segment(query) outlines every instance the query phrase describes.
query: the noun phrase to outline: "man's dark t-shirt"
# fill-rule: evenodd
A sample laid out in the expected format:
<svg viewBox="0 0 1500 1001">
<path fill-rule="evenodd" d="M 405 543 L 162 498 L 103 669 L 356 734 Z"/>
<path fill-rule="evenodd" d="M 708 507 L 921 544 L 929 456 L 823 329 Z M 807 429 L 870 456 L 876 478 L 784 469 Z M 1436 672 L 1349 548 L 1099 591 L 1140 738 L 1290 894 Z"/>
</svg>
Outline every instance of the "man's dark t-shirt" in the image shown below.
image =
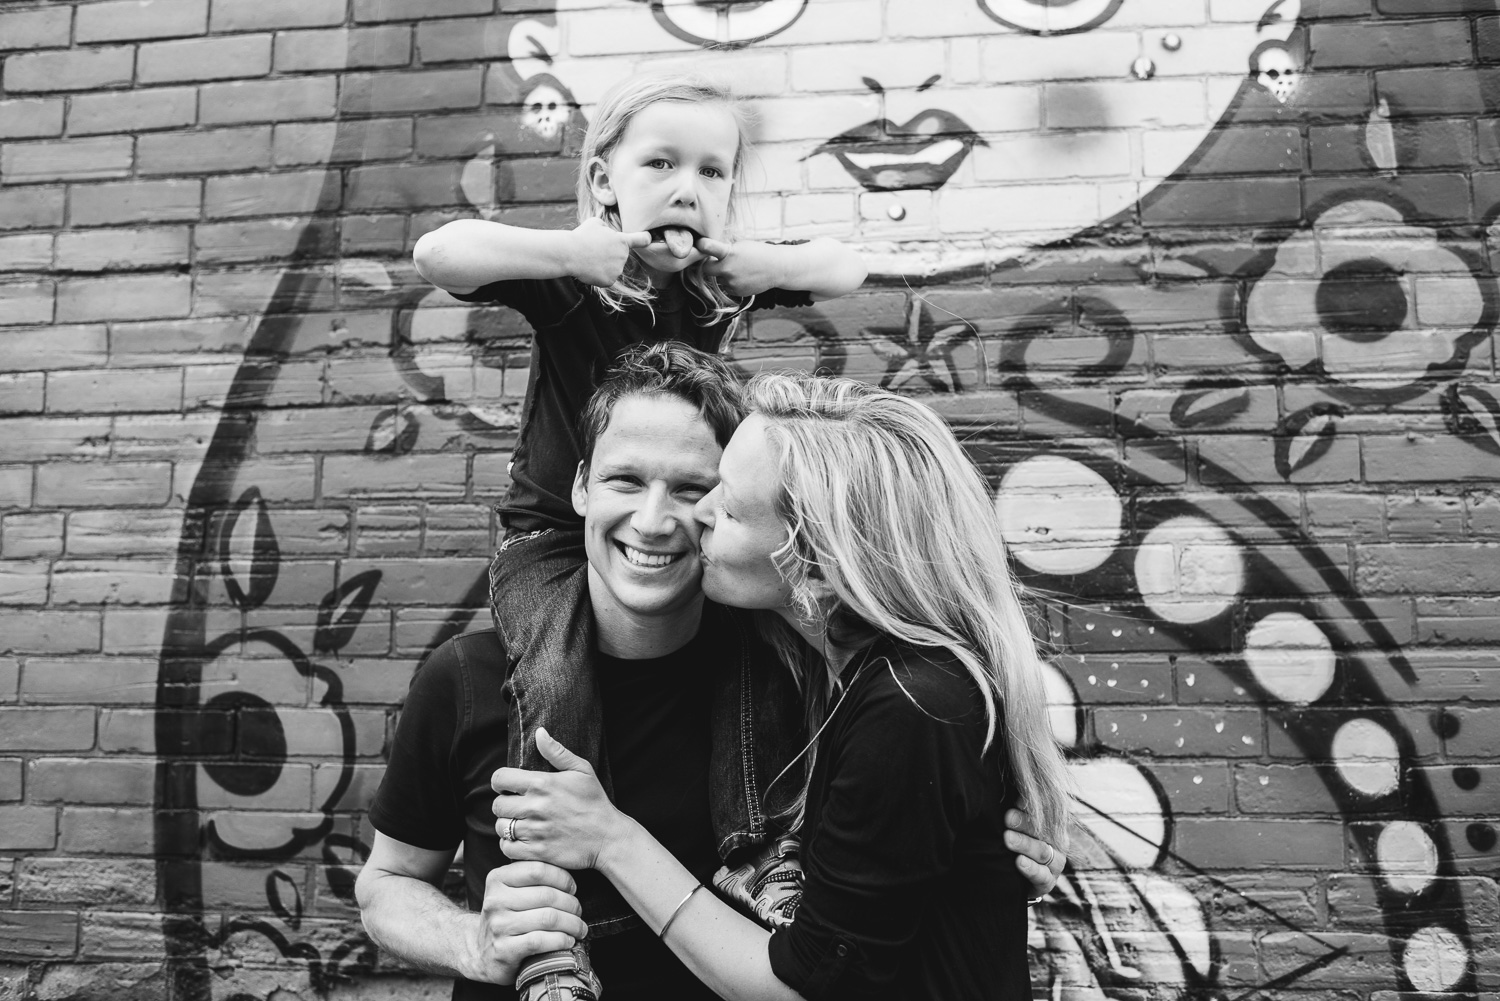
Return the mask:
<svg viewBox="0 0 1500 1001">
<path fill-rule="evenodd" d="M 488 871 L 506 863 L 494 826 L 492 772 L 505 764 L 507 705 L 502 695 L 504 651 L 492 629 L 461 635 L 439 646 L 417 669 L 393 741 L 387 772 L 368 815 L 377 830 L 401 842 L 434 851 L 450 851 L 462 842 L 467 901 L 471 911 L 480 909 Z M 611 761 L 617 806 L 641 823 L 699 878 L 708 881 L 718 866 L 708 807 L 710 692 L 717 673 L 731 666 L 702 632 L 688 646 L 663 658 L 633 662 L 595 655 L 604 713 L 605 752 Z M 617 1001 L 666 997 L 708 1001 L 714 997 L 644 925 L 591 942 L 591 957 L 609 997 Z M 516 997 L 512 988 L 457 980 L 454 1001 L 497 1001 Z M 593 871 L 575 874 L 578 880 L 607 880 Z"/>
<path fill-rule="evenodd" d="M 550 527 L 575 529 L 578 520 L 567 494 L 581 456 L 577 420 L 605 372 L 625 349 L 637 343 L 680 342 L 712 354 L 718 351 L 731 321 L 725 319 L 706 326 L 698 322 L 704 307 L 676 281 L 658 289 L 650 308 L 632 304 L 618 312 L 608 312 L 593 289 L 570 277 L 544 280 L 519 279 L 496 282 L 455 297 L 465 302 L 499 304 L 518 310 L 534 329 L 529 378 L 520 430 L 511 465 L 512 488 L 498 509 L 507 528 L 524 532 Z M 809 292 L 773 289 L 755 296 L 750 309 L 811 305 Z"/>
</svg>

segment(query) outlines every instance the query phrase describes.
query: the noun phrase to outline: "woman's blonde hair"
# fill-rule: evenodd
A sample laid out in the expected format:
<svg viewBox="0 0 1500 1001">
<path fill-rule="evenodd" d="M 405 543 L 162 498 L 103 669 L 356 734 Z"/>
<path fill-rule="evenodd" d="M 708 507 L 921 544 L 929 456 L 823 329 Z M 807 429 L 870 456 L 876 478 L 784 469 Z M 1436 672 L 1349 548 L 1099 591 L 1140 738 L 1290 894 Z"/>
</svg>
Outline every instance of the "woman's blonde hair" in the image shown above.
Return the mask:
<svg viewBox="0 0 1500 1001">
<path fill-rule="evenodd" d="M 595 159 L 608 163 L 636 115 L 651 105 L 662 102 L 722 104 L 735 120 L 739 136 L 732 172 L 732 191 L 721 240 L 732 241 L 737 204 L 741 199 L 744 166 L 752 141 L 748 117 L 742 104 L 727 86 L 699 75 L 636 75 L 611 88 L 600 101 L 583 139 L 577 185 L 577 202 L 579 223 L 594 217 L 619 230 L 621 224 L 618 207 L 604 205 L 595 197 L 589 180 Z M 720 287 L 715 277 L 703 273 L 703 260 L 688 267 L 681 275 L 685 286 L 705 307 L 699 319 L 705 326 L 735 313 L 741 305 Z M 609 288 L 594 288 L 608 311 L 619 311 L 627 303 L 649 305 L 654 295 L 648 277 L 633 254 L 620 278 Z"/>
<path fill-rule="evenodd" d="M 847 379 L 761 374 L 746 387 L 751 411 L 762 415 L 779 474 L 776 510 L 788 530 L 787 541 L 772 557 L 791 590 L 794 609 L 806 621 L 826 624 L 832 642 L 856 646 L 880 632 L 917 647 L 943 647 L 962 663 L 982 694 L 986 715 L 986 751 L 1002 725 L 1011 781 L 1045 841 L 1061 845 L 1068 817 L 1068 774 L 1048 723 L 1042 663 L 1007 559 L 999 522 L 984 481 L 941 418 L 921 403 Z M 802 674 L 812 722 L 821 719 L 826 698 L 823 667 L 780 615 L 766 614 L 762 619 L 773 642 Z M 819 599 L 820 580 L 837 600 Z"/>
</svg>

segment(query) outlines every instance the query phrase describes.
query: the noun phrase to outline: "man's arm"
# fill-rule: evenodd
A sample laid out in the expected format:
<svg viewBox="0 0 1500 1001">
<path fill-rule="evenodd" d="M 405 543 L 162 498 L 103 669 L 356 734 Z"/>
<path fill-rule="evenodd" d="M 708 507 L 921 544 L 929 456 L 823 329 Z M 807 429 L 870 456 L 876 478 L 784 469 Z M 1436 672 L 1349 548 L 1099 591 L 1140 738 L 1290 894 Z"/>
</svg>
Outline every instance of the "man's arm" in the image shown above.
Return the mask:
<svg viewBox="0 0 1500 1001">
<path fill-rule="evenodd" d="M 414 247 L 413 261 L 421 277 L 451 293 L 464 294 L 491 283 L 504 280 L 572 277 L 595 286 L 608 286 L 618 279 L 633 247 L 644 247 L 651 241 L 648 233 L 623 234 L 598 220 L 589 220 L 573 230 L 536 230 L 477 219 L 459 219 L 421 236 Z"/>
<path fill-rule="evenodd" d="M 576 886 L 567 871 L 539 862 L 515 863 L 497 868 L 488 873 L 483 910 L 471 913 L 450 900 L 437 888 L 455 853 L 417 848 L 376 832 L 374 846 L 357 879 L 355 891 L 365 929 L 375 943 L 389 953 L 430 972 L 481 982 L 512 984 L 521 961 L 534 953 L 569 949 L 588 932 L 573 892 Z"/>
</svg>

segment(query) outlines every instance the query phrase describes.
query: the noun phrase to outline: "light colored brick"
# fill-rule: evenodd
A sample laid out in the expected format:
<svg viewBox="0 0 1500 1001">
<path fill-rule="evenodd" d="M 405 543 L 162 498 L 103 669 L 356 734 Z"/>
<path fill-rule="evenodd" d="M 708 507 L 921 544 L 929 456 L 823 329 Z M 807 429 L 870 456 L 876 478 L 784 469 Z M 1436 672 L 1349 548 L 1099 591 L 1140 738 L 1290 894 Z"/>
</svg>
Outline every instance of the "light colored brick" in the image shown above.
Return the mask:
<svg viewBox="0 0 1500 1001">
<path fill-rule="evenodd" d="M 189 229 L 185 227 L 162 227 L 146 229 L 75 230 L 59 234 L 56 249 L 56 268 L 63 271 L 100 271 L 185 266 L 189 263 Z"/>
<path fill-rule="evenodd" d="M 136 132 L 193 125 L 197 119 L 197 91 L 191 87 L 166 87 L 118 92 L 80 95 L 72 98 L 68 114 L 68 131 L 70 135 Z"/>
<path fill-rule="evenodd" d="M 133 413 L 157 411 L 179 411 L 182 405 L 182 371 L 178 368 L 153 370 L 136 368 L 125 373 L 112 369 L 98 369 L 49 373 L 47 387 L 47 411 L 53 413 Z"/>
<path fill-rule="evenodd" d="M 309 222 L 307 218 L 286 218 L 199 225 L 195 231 L 196 259 L 203 263 L 210 263 L 285 258 L 293 252 Z"/>
<path fill-rule="evenodd" d="M 137 72 L 138 83 L 145 84 L 185 81 L 234 79 L 264 76 L 270 71 L 272 36 L 268 34 L 219 36 L 207 38 L 143 44 L 140 48 Z"/>
<path fill-rule="evenodd" d="M 107 278 L 87 278 L 67 279 L 59 284 L 57 318 L 60 323 L 95 320 L 129 320 L 188 315 L 190 310 L 191 280 L 187 275 L 120 275 Z"/>
<path fill-rule="evenodd" d="M 210 27 L 213 32 L 237 32 L 341 25 L 344 21 L 346 8 L 345 0 L 213 0 Z"/>
<path fill-rule="evenodd" d="M 16 372 L 20 371 L 79 368 L 104 365 L 107 360 L 107 328 L 102 325 L 64 325 L 0 332 L 0 371 Z"/>
<path fill-rule="evenodd" d="M 126 907 L 143 908 L 156 903 L 157 878 L 155 863 L 149 859 L 99 859 L 33 858 L 22 862 L 17 881 L 17 897 L 23 905 L 85 904 L 102 909 Z"/>
<path fill-rule="evenodd" d="M 1112 92 L 1108 104 L 1099 100 L 1097 87 L 1091 83 L 1047 83 L 1043 89 L 1044 121 L 1049 129 L 1087 129 L 1154 128 L 1206 124 L 1207 102 L 1203 82 L 1195 80 L 1158 79 L 1134 82 L 1130 87 Z"/>
<path fill-rule="evenodd" d="M 154 797 L 155 760 L 150 759 L 96 758 L 51 758 L 34 760 L 30 764 L 28 781 L 31 801 L 35 803 L 65 803 L 102 805 L 117 804 L 151 805 Z"/>
<path fill-rule="evenodd" d="M 40 605 L 46 603 L 48 592 L 48 563 L 44 560 L 5 560 L 0 562 L 0 604 L 11 606 L 22 605 Z"/>
<path fill-rule="evenodd" d="M 46 654 L 57 655 L 100 652 L 101 614 L 98 610 L 0 609 L 0 645 L 14 654 Z"/>
<path fill-rule="evenodd" d="M 53 564 L 53 605 L 116 603 L 130 605 L 165 603 L 170 595 L 172 583 L 176 576 L 176 561 L 121 560 L 111 561 L 60 560 Z M 135 468 L 122 472 L 132 480 L 123 486 L 118 495 L 93 502 L 122 505 L 152 503 L 151 493 L 165 494 L 152 475 L 152 470 Z M 96 477 L 80 477 L 80 489 L 110 489 L 109 481 Z M 159 466 L 162 470 L 155 476 L 163 479 L 171 472 L 166 464 L 135 464 L 127 466 Z"/>
<path fill-rule="evenodd" d="M 207 125 L 244 122 L 264 122 L 332 118 L 336 110 L 336 78 L 310 76 L 285 79 L 209 84 L 202 87 L 200 101 L 200 121 Z"/>
<path fill-rule="evenodd" d="M 203 183 L 198 180 L 162 180 L 117 182 L 94 185 L 74 185 L 69 190 L 71 222 L 78 226 L 109 224 L 188 220 L 198 219 L 201 211 Z"/>
<path fill-rule="evenodd" d="M 340 97 L 340 111 L 375 114 L 430 111 L 454 108 L 477 108 L 481 99 L 483 71 L 479 66 L 471 68 L 389 72 L 376 74 L 352 73 L 344 75 Z"/>
<path fill-rule="evenodd" d="M 246 318 L 171 320 L 113 324 L 110 329 L 110 361 L 112 365 L 132 367 L 142 365 L 195 364 L 226 355 L 236 355 L 244 349 L 252 332 L 252 321 Z"/>
<path fill-rule="evenodd" d="M 277 72 L 385 68 L 407 66 L 412 60 L 412 30 L 406 25 L 382 25 L 362 28 L 281 32 L 277 33 L 274 50 L 274 66 Z"/>
<path fill-rule="evenodd" d="M 0 462 L 43 462 L 62 457 L 89 458 L 106 458 L 109 453 L 110 420 L 106 418 L 0 418 Z"/>
<path fill-rule="evenodd" d="M 0 414 L 39 413 L 44 407 L 44 392 L 45 376 L 41 372 L 0 374 Z"/>
<path fill-rule="evenodd" d="M 22 677 L 21 699 L 28 704 L 58 704 L 89 705 L 154 703 L 156 699 L 156 682 L 158 666 L 154 659 L 110 658 L 88 661 L 74 659 L 52 660 L 34 657 L 29 659 Z"/>
<path fill-rule="evenodd" d="M 42 91 L 82 91 L 131 85 L 135 64 L 135 50 L 133 46 L 115 46 L 13 55 L 5 59 L 3 78 L 5 90 L 11 93 Z"/>
<path fill-rule="evenodd" d="M 54 808 L 35 806 L 13 806 L 0 806 L 0 851 L 52 850 L 57 844 L 57 812 Z"/>
<path fill-rule="evenodd" d="M 61 554 L 63 546 L 64 517 L 59 513 L 39 514 L 12 514 L 5 516 L 0 525 L 0 555 L 8 560 Z"/>
<path fill-rule="evenodd" d="M 0 507 L 13 509 L 30 507 L 32 503 L 33 487 L 33 469 L 29 466 L 0 467 Z"/>
<path fill-rule="evenodd" d="M 91 707 L 0 707 L 0 750 L 54 751 L 85 750 L 92 748 L 95 737 L 95 710 Z"/>
<path fill-rule="evenodd" d="M 411 119 L 346 119 L 336 123 L 292 123 L 276 126 L 273 153 L 275 163 L 280 166 L 322 165 L 330 163 L 363 162 L 404 158 L 412 152 L 414 127 Z"/>
<path fill-rule="evenodd" d="M 7 325 L 42 323 L 50 322 L 53 316 L 54 283 L 50 282 L 0 284 L 0 326 Z"/>
<path fill-rule="evenodd" d="M 0 139 L 35 138 L 61 135 L 64 101 L 59 98 L 34 98 L 28 99 L 0 100 Z"/>
<path fill-rule="evenodd" d="M 79 5 L 74 29 L 75 41 L 80 43 L 89 42 L 169 38 L 204 34 L 207 22 L 208 0 L 106 0 L 102 2 Z"/>
<path fill-rule="evenodd" d="M 353 8 L 355 20 L 361 22 L 400 20 L 410 20 L 433 17 L 449 17 L 488 13 L 494 10 L 493 0 L 354 0 Z"/>
<path fill-rule="evenodd" d="M 270 174 L 213 177 L 208 180 L 203 214 L 209 218 L 300 215 L 338 208 L 340 195 L 339 176 L 336 172 L 318 171 L 296 171 Z"/>
<path fill-rule="evenodd" d="M 171 465 L 163 462 L 101 464 L 89 463 L 51 463 L 38 468 L 36 488 L 37 503 L 57 507 L 83 507 L 101 505 L 159 505 L 168 502 L 171 484 Z"/>
<path fill-rule="evenodd" d="M 0 14 L 0 51 L 58 47 L 69 46 L 72 12 L 68 6 L 50 6 L 52 7 L 17 10 Z"/>
<path fill-rule="evenodd" d="M 220 173 L 264 168 L 270 164 L 271 127 L 267 126 L 244 127 L 189 133 L 154 133 L 141 136 L 137 141 L 138 172 L 143 175 L 164 174 Z"/>
<path fill-rule="evenodd" d="M 181 534 L 183 518 L 181 510 L 165 509 L 76 511 L 68 515 L 67 534 L 67 551 L 70 556 L 108 556 L 138 554 L 175 555 Z"/>
<path fill-rule="evenodd" d="M 25 143 L 9 143 L 0 149 L 0 180 L 7 184 L 37 183 L 49 181 L 82 180 L 98 180 L 124 176 L 129 173 L 133 158 L 133 141 L 128 135 Z"/>
<path fill-rule="evenodd" d="M 0 190 L 0 230 L 31 229 L 59 226 L 63 224 L 65 205 L 65 189 L 61 186 L 43 188 L 31 187 L 24 189 Z"/>
<path fill-rule="evenodd" d="M 0 259 L 8 271 L 44 271 L 51 269 L 53 252 L 53 236 L 45 233 L 0 236 Z"/>
</svg>

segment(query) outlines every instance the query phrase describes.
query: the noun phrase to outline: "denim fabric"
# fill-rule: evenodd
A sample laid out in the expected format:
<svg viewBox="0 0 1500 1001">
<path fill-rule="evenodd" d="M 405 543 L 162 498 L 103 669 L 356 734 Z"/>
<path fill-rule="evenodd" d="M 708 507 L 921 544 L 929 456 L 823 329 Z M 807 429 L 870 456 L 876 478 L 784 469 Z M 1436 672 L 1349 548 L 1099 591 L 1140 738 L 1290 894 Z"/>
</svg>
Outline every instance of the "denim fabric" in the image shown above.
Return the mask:
<svg viewBox="0 0 1500 1001">
<path fill-rule="evenodd" d="M 508 760 L 522 768 L 552 770 L 535 748 L 535 730 L 542 726 L 567 747 L 591 761 L 610 795 L 608 763 L 602 753 L 602 704 L 592 665 L 598 639 L 587 590 L 587 565 L 582 532 L 548 529 L 506 537 L 490 566 L 490 603 L 495 626 L 507 651 L 507 693 L 510 703 Z M 800 698 L 790 673 L 759 639 L 748 614 L 705 602 L 702 630 L 719 641 L 734 664 L 713 693 L 711 713 L 710 812 L 721 858 L 783 832 L 771 821 L 790 805 L 802 783 L 801 769 L 793 768 L 769 793 L 766 787 L 802 747 L 803 730 Z M 593 937 L 621 931 L 640 921 L 631 913 L 600 913 L 601 902 L 584 897 L 580 900 Z"/>
</svg>

